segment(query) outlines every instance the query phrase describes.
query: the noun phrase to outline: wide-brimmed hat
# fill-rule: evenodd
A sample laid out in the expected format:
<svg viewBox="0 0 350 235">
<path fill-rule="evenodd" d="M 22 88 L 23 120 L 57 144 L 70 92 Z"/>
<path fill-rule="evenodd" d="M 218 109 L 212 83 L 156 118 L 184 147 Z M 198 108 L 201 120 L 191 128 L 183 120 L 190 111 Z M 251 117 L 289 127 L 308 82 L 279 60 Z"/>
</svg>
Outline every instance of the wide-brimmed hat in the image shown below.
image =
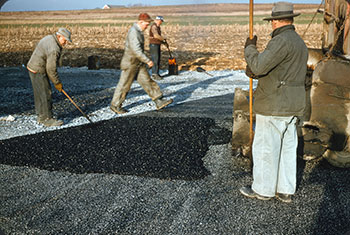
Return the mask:
<svg viewBox="0 0 350 235">
<path fill-rule="evenodd" d="M 164 22 L 164 20 L 163 16 L 156 16 L 155 20 L 162 20 L 160 21 Z"/>
<path fill-rule="evenodd" d="M 140 13 L 138 19 L 139 20 L 145 21 L 148 22 L 150 22 L 154 20 L 148 15 L 150 14 L 144 13 Z"/>
<path fill-rule="evenodd" d="M 67 41 L 72 42 L 71 37 L 71 33 L 68 29 L 64 28 L 59 28 L 59 31 L 58 29 L 57 34 L 64 36 L 64 37 Z"/>
<path fill-rule="evenodd" d="M 288 2 L 276 2 L 273 7 L 272 10 L 271 17 L 264 18 L 263 20 L 275 20 L 279 19 L 292 18 L 300 15 L 300 13 L 294 13 L 293 10 L 293 4 Z"/>
</svg>

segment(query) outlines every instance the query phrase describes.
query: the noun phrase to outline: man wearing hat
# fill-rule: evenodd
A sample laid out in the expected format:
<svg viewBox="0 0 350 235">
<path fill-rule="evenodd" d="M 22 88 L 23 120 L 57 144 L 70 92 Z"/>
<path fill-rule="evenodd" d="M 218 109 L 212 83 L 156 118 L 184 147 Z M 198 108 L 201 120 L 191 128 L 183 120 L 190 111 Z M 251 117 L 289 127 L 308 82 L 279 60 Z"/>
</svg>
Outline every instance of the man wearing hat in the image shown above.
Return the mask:
<svg viewBox="0 0 350 235">
<path fill-rule="evenodd" d="M 126 98 L 126 96 L 129 91 L 134 80 L 136 79 L 146 92 L 152 99 L 155 102 L 157 110 L 161 109 L 172 103 L 173 99 L 165 99 L 157 83 L 151 79 L 146 66 L 153 67 L 153 62 L 144 54 L 144 35 L 143 33 L 152 21 L 151 17 L 146 13 L 141 13 L 138 18 L 138 22 L 133 25 L 128 32 L 125 43 L 124 53 L 120 65 L 122 71 L 112 99 L 110 109 L 117 114 L 123 114 L 128 111 L 122 107 L 122 104 Z"/>
<path fill-rule="evenodd" d="M 149 43 L 151 57 L 154 64 L 152 68 L 152 79 L 159 80 L 163 79 L 162 78 L 159 74 L 159 70 L 161 54 L 161 44 L 166 44 L 166 38 L 161 35 L 161 30 L 160 26 L 164 20 L 162 16 L 157 16 L 154 21 L 155 22 L 151 24 L 149 34 L 149 39 L 150 45 Z"/>
<path fill-rule="evenodd" d="M 60 58 L 62 49 L 68 42 L 72 42 L 71 37 L 71 33 L 65 28 L 61 28 L 54 34 L 46 36 L 40 40 L 33 53 L 27 65 L 33 89 L 35 109 L 38 116 L 37 121 L 46 126 L 59 126 L 63 124 L 63 121 L 53 118 L 52 111 L 52 98 L 51 96 L 52 92 L 49 80 L 53 83 L 56 89 L 60 92 L 62 91 L 62 84 L 59 79 L 57 71 L 57 65 Z"/>
<path fill-rule="evenodd" d="M 256 46 L 257 37 L 246 40 L 244 53 L 247 64 L 246 74 L 250 77 L 258 79 L 258 84 L 254 94 L 254 104 L 253 109 L 256 115 L 256 121 L 255 134 L 252 148 L 253 160 L 253 182 L 251 186 L 241 187 L 240 192 L 247 197 L 268 200 L 274 197 L 284 202 L 291 202 L 291 197 L 296 191 L 296 170 L 298 138 L 296 129 L 297 117 L 302 116 L 305 106 L 305 80 L 307 67 L 308 51 L 306 46 L 300 36 L 296 33 L 293 24 L 293 18 L 299 15 L 293 12 L 293 4 L 286 2 L 278 2 L 273 5 L 271 17 L 263 19 L 271 22 L 273 31 L 271 35 L 272 39 L 268 43 L 264 51 L 259 53 Z"/>
</svg>

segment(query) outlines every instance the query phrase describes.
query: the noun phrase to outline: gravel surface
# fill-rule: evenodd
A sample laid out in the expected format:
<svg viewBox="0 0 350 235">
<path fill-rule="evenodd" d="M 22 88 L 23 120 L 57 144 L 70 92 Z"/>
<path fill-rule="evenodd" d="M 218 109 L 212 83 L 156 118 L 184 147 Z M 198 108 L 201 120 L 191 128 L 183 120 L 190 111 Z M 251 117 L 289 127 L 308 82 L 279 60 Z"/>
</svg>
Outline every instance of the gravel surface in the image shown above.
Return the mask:
<svg viewBox="0 0 350 235">
<path fill-rule="evenodd" d="M 266 201 L 245 198 L 238 191 L 239 187 L 251 184 L 251 174 L 246 168 L 246 160 L 232 155 L 230 142 L 232 127 L 233 90 L 237 87 L 248 88 L 248 80 L 241 71 L 211 71 L 213 78 L 201 73 L 188 71 L 176 76 L 165 77 L 159 84 L 165 95 L 174 99 L 174 104 L 159 112 L 139 85 L 134 83 L 124 106 L 131 111 L 126 115 L 116 115 L 109 110 L 109 105 L 120 71 L 114 70 L 89 71 L 85 68 L 63 68 L 59 70 L 64 88 L 95 123 L 90 124 L 61 93 L 53 92 L 54 114 L 66 122 L 61 128 L 46 128 L 36 123 L 31 86 L 28 76 L 22 68 L 0 68 L 0 90 L 2 97 L 0 108 L 0 230 L 6 234 L 246 234 L 345 234 L 350 231 L 350 170 L 332 167 L 324 160 L 305 162 L 298 158 L 298 187 L 292 203 L 286 204 L 276 200 Z"/>
<path fill-rule="evenodd" d="M 36 117 L 35 113 L 31 83 L 27 71 L 23 68 L 9 67 L 11 68 L 0 68 L 0 91 L 2 95 L 2 102 L 0 102 L 0 125 L 1 129 L 0 136 L 0 140 L 22 135 L 33 134 L 40 132 L 60 129 L 90 123 L 70 102 L 63 94 L 58 92 L 53 88 L 53 112 L 56 117 L 63 120 L 65 124 L 60 127 L 44 127 L 36 122 Z M 155 105 L 137 82 L 134 82 L 125 102 L 123 106 L 130 111 L 127 115 L 118 115 L 112 112 L 109 107 L 120 72 L 119 70 L 89 70 L 85 67 L 79 68 L 74 68 L 64 67 L 59 69 L 59 73 L 63 84 L 63 88 L 67 93 L 88 116 L 94 122 L 144 113 L 157 110 Z M 183 72 L 178 76 L 169 76 L 158 82 L 165 97 L 174 98 L 174 103 L 170 107 L 207 98 L 212 98 L 225 95 L 229 95 L 233 100 L 233 92 L 236 87 L 248 88 L 247 78 L 243 72 L 239 71 L 228 70 L 215 72 L 216 77 L 211 77 L 203 73 L 193 72 L 189 71 Z M 207 115 L 194 113 L 190 116 Z M 229 119 L 232 113 L 232 108 L 227 117 Z M 224 112 L 214 108 L 215 112 Z M 16 119 L 13 121 L 5 121 L 12 118 Z M 195 112 L 199 110 L 194 107 Z M 192 109 L 186 112 L 192 112 Z"/>
</svg>

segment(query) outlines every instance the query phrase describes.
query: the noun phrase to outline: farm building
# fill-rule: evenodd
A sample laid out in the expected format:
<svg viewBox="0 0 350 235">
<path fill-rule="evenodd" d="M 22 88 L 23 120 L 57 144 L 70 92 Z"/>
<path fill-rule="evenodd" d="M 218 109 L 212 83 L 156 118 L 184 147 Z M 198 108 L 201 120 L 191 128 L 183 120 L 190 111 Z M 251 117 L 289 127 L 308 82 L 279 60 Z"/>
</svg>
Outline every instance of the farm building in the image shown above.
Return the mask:
<svg viewBox="0 0 350 235">
<path fill-rule="evenodd" d="M 107 9 L 118 8 L 122 8 L 125 6 L 121 5 L 106 5 L 108 4 L 104 5 L 105 6 L 101 9 Z"/>
</svg>

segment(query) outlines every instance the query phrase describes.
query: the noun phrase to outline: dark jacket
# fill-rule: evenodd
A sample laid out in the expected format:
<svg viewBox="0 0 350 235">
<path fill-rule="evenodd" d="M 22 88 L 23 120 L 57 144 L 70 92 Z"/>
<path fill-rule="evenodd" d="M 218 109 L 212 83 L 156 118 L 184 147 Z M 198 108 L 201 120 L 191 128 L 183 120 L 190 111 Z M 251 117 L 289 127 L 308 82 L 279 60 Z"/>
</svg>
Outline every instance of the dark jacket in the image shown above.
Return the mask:
<svg viewBox="0 0 350 235">
<path fill-rule="evenodd" d="M 58 40 L 55 34 L 49 35 L 40 40 L 33 53 L 27 65 L 28 68 L 32 71 L 43 74 L 47 74 L 47 75 L 53 84 L 56 84 L 60 82 L 57 71 L 57 65 L 59 61 L 61 54 L 62 48 L 58 41 Z"/>
<path fill-rule="evenodd" d="M 269 42 L 265 50 L 261 53 L 258 52 L 256 46 L 250 45 L 245 48 L 245 59 L 254 74 L 258 76 L 258 85 L 254 95 L 254 104 L 253 108 L 255 113 L 268 116 L 302 116 L 305 106 L 305 80 L 307 67 L 308 51 L 304 42 L 296 32 L 293 25 L 287 25 L 274 30 L 272 34 L 272 38 Z"/>
</svg>

